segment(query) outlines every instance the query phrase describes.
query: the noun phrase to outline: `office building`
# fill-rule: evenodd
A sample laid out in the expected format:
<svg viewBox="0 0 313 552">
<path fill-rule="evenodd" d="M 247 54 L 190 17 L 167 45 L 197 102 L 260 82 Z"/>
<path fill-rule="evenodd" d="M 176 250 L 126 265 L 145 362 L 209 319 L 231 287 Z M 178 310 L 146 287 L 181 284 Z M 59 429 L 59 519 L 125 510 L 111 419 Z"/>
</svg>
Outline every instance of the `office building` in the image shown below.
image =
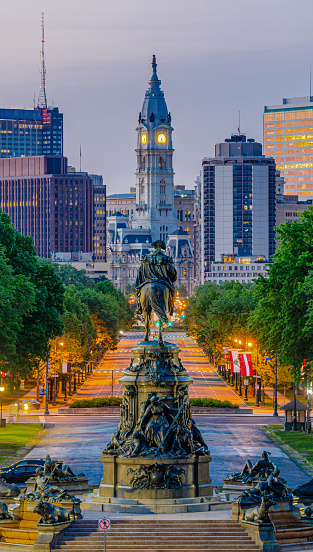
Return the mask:
<svg viewBox="0 0 313 552">
<path fill-rule="evenodd" d="M 313 96 L 289 98 L 284 98 L 281 105 L 264 106 L 264 155 L 274 157 L 277 165 L 277 168 L 285 179 L 284 195 L 297 195 L 307 199 L 313 198 Z"/>
<path fill-rule="evenodd" d="M 202 159 L 201 211 L 201 283 L 205 281 L 214 261 L 219 262 L 222 255 L 262 256 L 268 261 L 275 250 L 274 232 L 275 220 L 275 188 L 276 168 L 274 158 L 262 156 L 262 145 L 251 139 L 247 140 L 245 134 L 233 135 L 222 143 L 215 144 L 215 157 Z"/>
<path fill-rule="evenodd" d="M 48 155 L 63 155 L 63 114 L 59 112 L 58 108 L 16 109 L 6 109 L 2 108 L 0 111 L 0 158 L 22 157 Z"/>
<path fill-rule="evenodd" d="M 9 215 L 15 228 L 24 235 L 32 236 L 37 254 L 41 257 L 49 258 L 53 252 L 61 258 L 61 253 L 66 252 L 71 253 L 73 260 L 78 260 L 81 252 L 93 252 L 93 210 L 94 200 L 92 179 L 85 173 L 67 173 L 67 158 L 62 156 L 37 156 L 4 159 L 0 159 L 0 208 Z"/>
<path fill-rule="evenodd" d="M 267 271 L 268 263 L 264 257 L 260 256 L 242 256 L 231 254 L 233 255 L 221 255 L 221 260 L 211 263 L 211 271 L 207 273 L 206 280 L 217 284 L 222 284 L 226 282 L 234 281 L 242 283 L 252 283 L 260 274 L 264 277 L 268 277 Z"/>
<path fill-rule="evenodd" d="M 309 199 L 304 201 L 299 199 L 297 195 L 282 195 L 277 197 L 276 212 L 276 226 L 278 229 L 280 225 L 289 222 L 294 222 L 295 220 L 299 220 L 299 215 L 304 212 L 308 210 L 312 205 L 313 201 Z"/>
<path fill-rule="evenodd" d="M 103 179 L 102 175 L 89 174 L 89 176 L 93 183 L 93 195 L 94 199 L 93 218 L 93 258 L 95 262 L 105 262 L 107 257 L 106 252 L 106 187 L 103 183 Z"/>
</svg>

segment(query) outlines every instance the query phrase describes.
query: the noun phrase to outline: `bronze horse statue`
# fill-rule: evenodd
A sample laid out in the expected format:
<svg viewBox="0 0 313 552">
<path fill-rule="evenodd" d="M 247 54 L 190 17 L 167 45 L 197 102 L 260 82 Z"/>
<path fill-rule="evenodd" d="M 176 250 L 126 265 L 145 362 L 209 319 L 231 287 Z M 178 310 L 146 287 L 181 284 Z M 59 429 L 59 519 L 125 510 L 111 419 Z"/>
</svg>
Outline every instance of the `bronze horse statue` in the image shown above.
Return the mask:
<svg viewBox="0 0 313 552">
<path fill-rule="evenodd" d="M 174 283 L 177 278 L 177 273 L 173 263 L 172 258 L 168 256 L 162 251 L 166 249 L 164 241 L 158 240 L 152 243 L 154 250 L 150 253 L 142 258 L 141 264 L 138 272 L 135 285 L 137 296 L 137 314 L 142 314 L 145 321 L 145 341 L 149 341 L 151 316 L 154 311 L 159 320 L 159 336 L 158 340 L 160 345 L 163 345 L 162 330 L 162 326 L 168 324 L 167 310 L 172 316 L 174 308 Z"/>
</svg>

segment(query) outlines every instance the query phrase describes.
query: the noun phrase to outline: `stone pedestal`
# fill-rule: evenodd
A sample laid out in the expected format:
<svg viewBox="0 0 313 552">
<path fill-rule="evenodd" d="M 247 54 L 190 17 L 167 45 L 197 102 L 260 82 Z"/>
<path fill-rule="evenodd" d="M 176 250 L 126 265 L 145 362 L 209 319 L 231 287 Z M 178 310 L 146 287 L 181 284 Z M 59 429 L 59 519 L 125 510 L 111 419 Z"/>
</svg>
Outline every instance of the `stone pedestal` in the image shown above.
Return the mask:
<svg viewBox="0 0 313 552">
<path fill-rule="evenodd" d="M 156 459 L 146 458 L 129 458 L 109 457 L 102 454 L 103 470 L 103 476 L 99 490 L 99 497 L 110 497 L 138 499 L 142 498 L 149 499 L 169 499 L 203 497 L 212 496 L 212 487 L 209 475 L 209 468 L 210 456 L 183 458 Z M 175 486 L 175 478 L 177 486 L 167 487 L 169 478 Z M 180 472 L 177 479 L 175 472 Z M 145 477 L 146 473 L 151 475 Z"/>
<path fill-rule="evenodd" d="M 99 502 L 112 497 L 119 499 L 159 500 L 192 499 L 199 497 L 211 497 L 213 493 L 209 472 L 209 465 L 211 458 L 198 428 L 192 419 L 188 388 L 192 381 L 181 363 L 179 356 L 179 348 L 169 342 L 160 347 L 157 341 L 140 342 L 133 350 L 133 357 L 129 366 L 119 381 L 123 386 L 123 402 L 121 406 L 121 420 L 116 432 L 102 454 L 103 472 L 98 498 Z"/>
<path fill-rule="evenodd" d="M 88 491 L 89 487 L 88 482 L 89 481 L 87 477 L 78 477 L 80 478 L 65 480 L 49 480 L 49 486 L 55 486 L 63 490 L 67 490 L 71 494 L 77 493 L 82 494 L 87 491 Z M 27 484 L 26 492 L 34 490 L 36 479 L 35 477 L 32 477 L 27 480 L 26 484 Z"/>
</svg>

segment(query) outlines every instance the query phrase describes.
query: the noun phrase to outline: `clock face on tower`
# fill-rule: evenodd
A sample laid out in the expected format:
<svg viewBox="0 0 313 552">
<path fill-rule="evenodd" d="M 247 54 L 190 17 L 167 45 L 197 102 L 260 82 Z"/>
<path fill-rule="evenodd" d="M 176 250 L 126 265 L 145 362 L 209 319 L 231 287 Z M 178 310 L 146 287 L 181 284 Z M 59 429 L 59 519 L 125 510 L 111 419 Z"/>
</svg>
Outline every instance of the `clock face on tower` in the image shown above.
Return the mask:
<svg viewBox="0 0 313 552">
<path fill-rule="evenodd" d="M 167 140 L 167 138 L 165 134 L 163 133 L 159 133 L 157 136 L 157 140 L 158 144 L 162 144 L 160 145 L 166 144 Z"/>
<path fill-rule="evenodd" d="M 142 134 L 141 137 L 141 144 L 146 145 L 147 143 L 147 134 Z"/>
</svg>

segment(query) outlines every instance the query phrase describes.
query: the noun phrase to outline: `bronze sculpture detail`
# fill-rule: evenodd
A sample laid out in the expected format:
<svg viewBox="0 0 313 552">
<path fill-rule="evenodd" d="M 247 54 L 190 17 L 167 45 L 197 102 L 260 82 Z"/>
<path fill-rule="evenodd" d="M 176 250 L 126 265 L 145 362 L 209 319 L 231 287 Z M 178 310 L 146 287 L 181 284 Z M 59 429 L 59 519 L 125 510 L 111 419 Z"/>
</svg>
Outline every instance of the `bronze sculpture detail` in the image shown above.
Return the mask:
<svg viewBox="0 0 313 552">
<path fill-rule="evenodd" d="M 137 296 L 137 313 L 143 315 L 145 322 L 145 341 L 149 341 L 151 316 L 154 311 L 159 320 L 159 344 L 163 346 L 162 330 L 162 326 L 168 324 L 167 311 L 172 315 L 174 308 L 174 283 L 178 277 L 172 259 L 163 252 L 166 248 L 165 244 L 161 239 L 151 243 L 155 250 L 143 257 L 137 276 L 135 284 Z"/>
</svg>

